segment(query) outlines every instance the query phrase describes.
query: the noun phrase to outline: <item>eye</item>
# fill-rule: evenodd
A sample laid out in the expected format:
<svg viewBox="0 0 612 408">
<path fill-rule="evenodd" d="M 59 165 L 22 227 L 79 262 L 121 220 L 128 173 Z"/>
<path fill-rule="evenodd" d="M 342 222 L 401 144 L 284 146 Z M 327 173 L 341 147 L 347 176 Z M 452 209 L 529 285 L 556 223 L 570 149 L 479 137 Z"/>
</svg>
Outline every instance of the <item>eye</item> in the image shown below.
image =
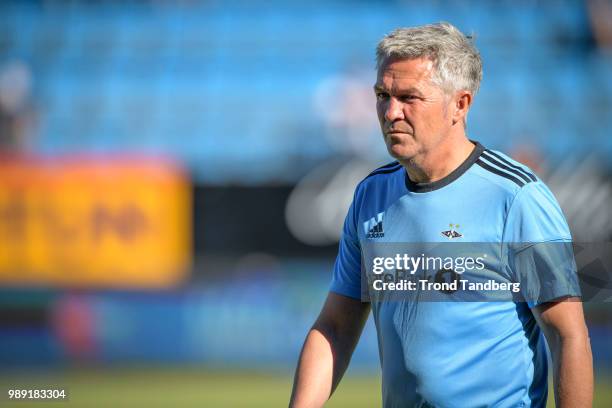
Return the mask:
<svg viewBox="0 0 612 408">
<path fill-rule="evenodd" d="M 376 99 L 380 101 L 381 100 L 387 99 L 389 95 L 385 92 L 380 91 L 376 91 Z"/>
<path fill-rule="evenodd" d="M 403 95 L 401 99 L 406 101 L 410 101 L 414 100 L 419 99 L 418 96 L 414 95 L 405 95 L 404 97 Z"/>
</svg>

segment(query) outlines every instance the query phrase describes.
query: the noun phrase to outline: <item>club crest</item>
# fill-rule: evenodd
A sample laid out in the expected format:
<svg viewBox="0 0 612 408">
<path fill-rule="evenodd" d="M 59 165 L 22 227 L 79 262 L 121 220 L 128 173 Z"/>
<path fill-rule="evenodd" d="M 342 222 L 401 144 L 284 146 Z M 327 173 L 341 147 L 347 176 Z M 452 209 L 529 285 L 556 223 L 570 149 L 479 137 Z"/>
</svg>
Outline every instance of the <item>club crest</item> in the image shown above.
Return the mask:
<svg viewBox="0 0 612 408">
<path fill-rule="evenodd" d="M 454 239 L 463 237 L 463 235 L 456 230 L 460 227 L 459 224 L 451 224 L 453 223 L 449 224 L 450 229 L 445 231 L 440 232 L 442 235 L 449 239 Z"/>
</svg>

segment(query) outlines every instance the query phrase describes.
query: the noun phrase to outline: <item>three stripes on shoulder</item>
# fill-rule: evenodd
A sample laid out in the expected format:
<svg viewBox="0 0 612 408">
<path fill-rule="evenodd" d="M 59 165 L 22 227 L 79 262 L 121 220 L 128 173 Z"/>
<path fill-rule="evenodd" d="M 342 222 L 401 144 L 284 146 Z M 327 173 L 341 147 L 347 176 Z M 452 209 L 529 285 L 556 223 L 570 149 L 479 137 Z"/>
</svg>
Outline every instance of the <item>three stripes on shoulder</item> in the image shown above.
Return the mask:
<svg viewBox="0 0 612 408">
<path fill-rule="evenodd" d="M 497 153 L 486 148 L 477 160 L 476 164 L 488 171 L 512 181 L 520 187 L 528 183 L 537 181 L 537 177 L 531 172 L 524 168 L 514 164 Z M 366 178 L 379 174 L 391 173 L 403 168 L 399 162 L 395 161 L 378 168 L 368 175 Z"/>
<path fill-rule="evenodd" d="M 486 148 L 476 162 L 481 167 L 495 174 L 510 180 L 517 184 L 520 188 L 521 187 L 528 183 L 538 181 L 535 175 L 527 170 L 512 163 L 504 158 L 500 155 Z"/>
</svg>

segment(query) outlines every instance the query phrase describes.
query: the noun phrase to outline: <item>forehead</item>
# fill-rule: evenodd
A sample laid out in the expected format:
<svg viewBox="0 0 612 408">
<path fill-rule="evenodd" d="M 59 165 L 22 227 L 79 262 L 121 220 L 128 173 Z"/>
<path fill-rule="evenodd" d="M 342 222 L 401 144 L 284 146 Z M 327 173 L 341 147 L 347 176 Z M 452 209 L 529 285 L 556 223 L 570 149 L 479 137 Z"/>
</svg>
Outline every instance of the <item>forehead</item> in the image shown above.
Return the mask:
<svg viewBox="0 0 612 408">
<path fill-rule="evenodd" d="M 433 75 L 434 68 L 434 64 L 432 60 L 428 58 L 423 57 L 412 59 L 389 59 L 384 61 L 377 73 L 377 86 L 412 86 L 423 85 L 430 82 Z"/>
</svg>

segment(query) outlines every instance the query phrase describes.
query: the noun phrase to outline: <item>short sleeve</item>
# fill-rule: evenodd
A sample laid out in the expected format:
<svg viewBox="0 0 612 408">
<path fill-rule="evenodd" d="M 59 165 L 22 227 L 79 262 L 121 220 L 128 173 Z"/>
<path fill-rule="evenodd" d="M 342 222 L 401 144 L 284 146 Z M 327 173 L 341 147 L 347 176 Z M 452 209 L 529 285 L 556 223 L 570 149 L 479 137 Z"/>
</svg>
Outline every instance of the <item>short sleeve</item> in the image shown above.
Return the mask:
<svg viewBox="0 0 612 408">
<path fill-rule="evenodd" d="M 355 201 L 353 201 L 346 216 L 340 241 L 338 253 L 335 263 L 330 290 L 339 294 L 357 299 L 361 299 L 361 251 L 356 226 Z"/>
<path fill-rule="evenodd" d="M 503 234 L 503 249 L 506 264 L 513 279 L 521 284 L 521 294 L 530 307 L 565 297 L 580 296 L 580 293 L 570 231 L 564 216 L 553 194 L 543 183 L 539 181 L 525 185 L 515 197 L 508 212 Z"/>
</svg>

